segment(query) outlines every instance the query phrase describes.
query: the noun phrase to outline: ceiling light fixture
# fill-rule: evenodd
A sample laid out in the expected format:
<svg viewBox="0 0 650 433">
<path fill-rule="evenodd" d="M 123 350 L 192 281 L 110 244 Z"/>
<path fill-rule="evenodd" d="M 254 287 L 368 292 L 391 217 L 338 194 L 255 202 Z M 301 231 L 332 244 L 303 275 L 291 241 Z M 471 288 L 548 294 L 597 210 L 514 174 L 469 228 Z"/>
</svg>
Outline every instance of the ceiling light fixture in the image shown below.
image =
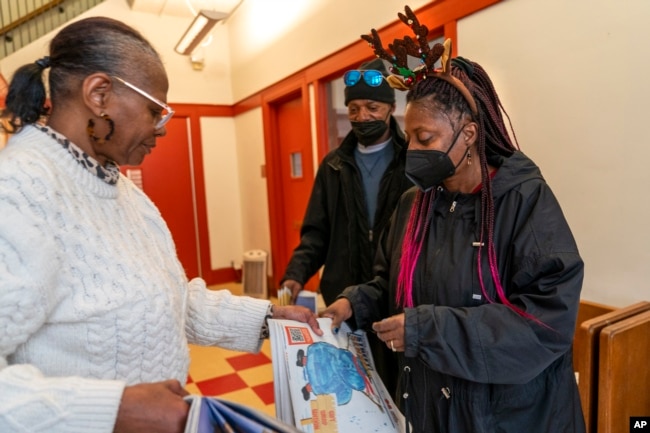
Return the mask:
<svg viewBox="0 0 650 433">
<path fill-rule="evenodd" d="M 200 10 L 176 46 L 175 51 L 180 54 L 185 55 L 190 55 L 195 48 L 199 45 L 212 29 L 216 23 L 228 17 L 229 13 L 205 10 Z"/>
</svg>

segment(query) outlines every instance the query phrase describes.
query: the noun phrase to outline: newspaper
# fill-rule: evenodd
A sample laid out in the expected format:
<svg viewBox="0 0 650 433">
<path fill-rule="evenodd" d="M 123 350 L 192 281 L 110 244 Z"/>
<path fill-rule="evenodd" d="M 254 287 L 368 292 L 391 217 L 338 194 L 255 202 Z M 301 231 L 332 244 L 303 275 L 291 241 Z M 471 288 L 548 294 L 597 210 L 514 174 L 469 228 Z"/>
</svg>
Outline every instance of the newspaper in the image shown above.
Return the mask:
<svg viewBox="0 0 650 433">
<path fill-rule="evenodd" d="M 256 409 L 216 397 L 205 397 L 198 395 L 191 395 L 184 398 L 190 405 L 188 416 L 184 433 L 230 433 L 234 432 L 241 433 L 301 433 L 291 424 L 284 423 Z"/>
<path fill-rule="evenodd" d="M 335 335 L 331 329 L 331 318 L 318 318 L 319 324 L 325 335 L 317 336 L 307 324 L 288 320 L 270 319 L 269 324 L 273 365 L 276 418 L 288 424 L 292 424 L 305 433 L 326 433 L 358 431 L 384 433 L 404 432 L 404 417 L 397 408 L 376 371 L 366 335 L 363 331 L 352 332 L 345 323 Z"/>
</svg>

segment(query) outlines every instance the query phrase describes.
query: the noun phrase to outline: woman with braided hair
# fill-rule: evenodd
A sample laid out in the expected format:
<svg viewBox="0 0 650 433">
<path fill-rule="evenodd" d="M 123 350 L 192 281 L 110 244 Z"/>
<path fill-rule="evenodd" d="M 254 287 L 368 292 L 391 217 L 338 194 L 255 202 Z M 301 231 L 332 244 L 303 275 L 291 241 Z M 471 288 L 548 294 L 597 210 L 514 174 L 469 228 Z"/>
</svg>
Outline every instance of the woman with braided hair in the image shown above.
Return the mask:
<svg viewBox="0 0 650 433">
<path fill-rule="evenodd" d="M 443 58 L 443 70 L 431 70 L 412 81 L 407 97 L 404 126 L 408 143 L 406 172 L 416 186 L 403 195 L 388 230 L 384 233 L 376 260 L 374 280 L 361 285 L 348 287 L 322 315 L 332 317 L 334 326 L 347 319 L 352 327 L 374 331 L 387 346 L 398 353 L 400 364 L 398 398 L 414 432 L 496 432 L 581 433 L 585 428 L 572 362 L 572 342 L 583 277 L 583 262 L 561 208 L 537 166 L 522 152 L 510 137 L 503 118 L 501 103 L 488 75 L 479 64 L 460 58 Z"/>
</svg>

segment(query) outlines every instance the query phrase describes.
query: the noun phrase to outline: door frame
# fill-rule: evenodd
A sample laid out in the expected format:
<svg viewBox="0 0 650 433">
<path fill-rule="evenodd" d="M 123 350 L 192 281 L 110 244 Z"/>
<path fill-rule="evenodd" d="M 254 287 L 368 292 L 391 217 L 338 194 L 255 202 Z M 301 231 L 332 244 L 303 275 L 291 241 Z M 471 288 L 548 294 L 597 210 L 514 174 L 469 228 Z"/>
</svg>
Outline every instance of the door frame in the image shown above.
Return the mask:
<svg viewBox="0 0 650 433">
<path fill-rule="evenodd" d="M 196 224 L 195 231 L 198 235 L 199 265 L 199 276 L 205 280 L 207 285 L 236 281 L 239 277 L 236 270 L 232 268 L 212 269 L 210 252 L 207 207 L 202 146 L 201 117 L 234 117 L 234 110 L 232 106 L 197 104 L 171 104 L 175 111 L 175 116 L 187 118 L 191 153 L 193 193 L 196 217 L 194 224 Z M 191 279 L 195 276 L 187 276 Z"/>
<path fill-rule="evenodd" d="M 295 120 L 310 125 L 309 90 L 308 84 L 303 73 L 299 73 L 266 91 L 262 96 L 261 103 L 264 128 L 264 146 L 268 196 L 272 271 L 269 294 L 275 295 L 285 268 L 291 256 L 287 253 L 290 247 L 286 244 L 287 232 L 285 226 L 282 222 L 286 218 L 281 175 L 279 170 L 280 164 L 279 144 L 281 137 L 281 133 L 278 123 L 277 105 L 296 98 L 301 98 L 302 104 L 302 113 L 301 118 Z M 311 126 L 305 138 L 306 145 L 304 149 L 303 160 L 305 164 L 313 162 Z M 305 179 L 313 184 L 313 171 L 312 166 L 306 175 L 311 175 L 311 179 Z"/>
</svg>

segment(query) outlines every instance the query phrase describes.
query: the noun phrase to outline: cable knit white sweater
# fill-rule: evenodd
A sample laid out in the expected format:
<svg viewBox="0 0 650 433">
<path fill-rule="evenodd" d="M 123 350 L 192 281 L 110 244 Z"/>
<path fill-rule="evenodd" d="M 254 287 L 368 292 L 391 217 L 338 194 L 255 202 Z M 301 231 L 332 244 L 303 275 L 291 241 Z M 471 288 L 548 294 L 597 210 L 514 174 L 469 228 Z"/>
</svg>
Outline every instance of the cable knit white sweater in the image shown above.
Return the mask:
<svg viewBox="0 0 650 433">
<path fill-rule="evenodd" d="M 187 280 L 177 257 L 171 236 L 157 208 L 132 182 L 122 176 L 116 185 L 107 184 L 84 168 L 58 142 L 34 127 L 26 126 L 0 153 L 0 432 L 112 432 L 124 385 L 176 378 L 184 384 L 187 376 L 189 357 L 187 343 L 214 345 L 241 351 L 259 351 L 261 342 L 259 336 L 268 304 L 265 300 L 234 296 L 229 291 L 208 291 L 202 279 Z"/>
</svg>

